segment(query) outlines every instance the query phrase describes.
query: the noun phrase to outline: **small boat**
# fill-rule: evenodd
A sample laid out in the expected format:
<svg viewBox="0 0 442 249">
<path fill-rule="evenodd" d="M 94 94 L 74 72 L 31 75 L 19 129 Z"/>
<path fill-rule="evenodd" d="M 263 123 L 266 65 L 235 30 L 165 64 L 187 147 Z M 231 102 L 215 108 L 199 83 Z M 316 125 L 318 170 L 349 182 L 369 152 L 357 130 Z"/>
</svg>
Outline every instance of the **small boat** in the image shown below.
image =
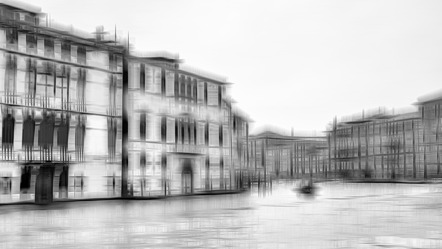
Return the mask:
<svg viewBox="0 0 442 249">
<path fill-rule="evenodd" d="M 312 194 L 314 193 L 314 189 L 316 189 L 312 186 L 304 186 L 299 189 L 299 190 L 301 193 L 308 194 Z"/>
<path fill-rule="evenodd" d="M 309 182 L 302 181 L 300 187 L 298 188 L 298 192 L 305 194 L 314 194 L 316 188 L 314 187 L 313 182 L 312 180 L 307 181 Z"/>
</svg>

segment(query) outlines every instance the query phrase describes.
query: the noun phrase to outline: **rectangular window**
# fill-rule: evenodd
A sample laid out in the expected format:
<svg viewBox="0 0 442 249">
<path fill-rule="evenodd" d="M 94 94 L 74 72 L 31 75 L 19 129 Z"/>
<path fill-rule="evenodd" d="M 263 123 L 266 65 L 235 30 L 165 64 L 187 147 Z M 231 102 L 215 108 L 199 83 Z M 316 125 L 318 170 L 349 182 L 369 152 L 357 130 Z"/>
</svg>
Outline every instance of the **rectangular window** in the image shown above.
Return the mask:
<svg viewBox="0 0 442 249">
<path fill-rule="evenodd" d="M 53 58 L 54 56 L 54 41 L 52 39 L 48 38 L 47 38 L 45 39 L 44 40 L 44 56 L 47 57 Z"/>
<path fill-rule="evenodd" d="M 153 92 L 156 93 L 161 93 L 161 68 L 153 68 L 154 71 L 153 76 L 154 76 L 153 80 L 153 88 L 154 88 Z"/>
<path fill-rule="evenodd" d="M 174 90 L 174 85 L 175 73 L 167 70 L 166 73 L 166 96 L 174 96 L 175 88 Z"/>
<path fill-rule="evenodd" d="M 64 43 L 61 44 L 61 59 L 65 61 L 70 61 L 71 57 L 71 49 L 69 44 L 64 42 Z"/>
<path fill-rule="evenodd" d="M 77 49 L 77 63 L 81 64 L 86 65 L 86 48 L 83 46 L 79 46 Z"/>
<path fill-rule="evenodd" d="M 207 88 L 208 94 L 208 105 L 213 106 L 217 106 L 218 104 L 218 86 L 215 84 L 208 84 L 208 90 Z"/>
<path fill-rule="evenodd" d="M 205 83 L 201 81 L 200 80 L 197 84 L 197 99 L 199 104 L 205 103 L 204 102 L 204 85 Z"/>
<path fill-rule="evenodd" d="M 153 93 L 161 93 L 161 68 L 146 66 L 145 75 L 146 79 L 145 81 L 146 87 L 146 91 Z"/>
<path fill-rule="evenodd" d="M 26 37 L 26 45 L 27 53 L 32 54 L 36 54 L 37 52 L 37 41 L 36 36 L 31 34 L 27 34 Z"/>
<path fill-rule="evenodd" d="M 203 123 L 198 122 L 197 125 L 197 139 L 198 145 L 204 145 L 205 143 L 205 124 Z"/>
<path fill-rule="evenodd" d="M 27 50 L 26 45 L 26 36 L 28 35 L 24 34 L 18 34 L 18 49 L 20 52 L 24 52 L 24 54 Z"/>
<path fill-rule="evenodd" d="M 62 48 L 61 48 L 62 46 L 60 41 L 55 41 L 54 46 L 54 55 L 55 59 L 56 59 L 60 60 L 62 56 L 61 53 L 62 55 Z"/>
<path fill-rule="evenodd" d="M 212 146 L 219 146 L 219 126 L 214 124 L 209 124 L 209 145 Z"/>
<path fill-rule="evenodd" d="M 78 47 L 73 45 L 72 47 L 71 45 L 71 62 L 76 63 L 78 62 L 77 57 L 77 49 Z"/>
<path fill-rule="evenodd" d="M 37 54 L 40 56 L 44 56 L 45 50 L 45 48 L 44 39 L 40 38 L 38 38 L 37 43 Z"/>
<path fill-rule="evenodd" d="M 175 141 L 175 119 L 171 118 L 167 118 L 167 143 L 174 143 Z"/>
<path fill-rule="evenodd" d="M 129 83 L 129 89 L 139 89 L 140 85 L 140 78 L 139 80 L 140 74 L 140 64 L 136 63 L 130 63 L 129 66 Z"/>
</svg>

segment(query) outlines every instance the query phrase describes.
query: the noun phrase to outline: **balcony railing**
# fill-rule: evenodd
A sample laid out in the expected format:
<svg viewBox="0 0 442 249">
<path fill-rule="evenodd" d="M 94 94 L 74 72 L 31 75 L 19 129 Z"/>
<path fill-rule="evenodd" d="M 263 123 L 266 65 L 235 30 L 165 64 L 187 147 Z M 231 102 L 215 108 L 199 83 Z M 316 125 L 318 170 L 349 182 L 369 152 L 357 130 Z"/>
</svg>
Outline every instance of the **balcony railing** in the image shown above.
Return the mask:
<svg viewBox="0 0 442 249">
<path fill-rule="evenodd" d="M 0 103 L 7 104 L 29 107 L 33 107 L 66 111 L 82 112 L 101 115 L 122 116 L 122 108 L 111 108 L 107 106 L 99 105 L 92 105 L 82 104 L 74 102 L 61 101 L 61 98 L 48 97 L 36 96 L 34 99 L 27 95 L 7 95 L 6 96 L 4 92 L 0 92 Z"/>
</svg>

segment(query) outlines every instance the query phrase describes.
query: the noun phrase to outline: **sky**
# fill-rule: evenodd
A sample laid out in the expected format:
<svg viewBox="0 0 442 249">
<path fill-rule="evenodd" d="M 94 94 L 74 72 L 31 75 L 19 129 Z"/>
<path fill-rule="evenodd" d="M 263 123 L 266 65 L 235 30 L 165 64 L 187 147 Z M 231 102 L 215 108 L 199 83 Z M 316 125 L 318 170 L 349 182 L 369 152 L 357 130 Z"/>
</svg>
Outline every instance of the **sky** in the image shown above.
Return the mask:
<svg viewBox="0 0 442 249">
<path fill-rule="evenodd" d="M 296 132 L 318 134 L 325 129 L 335 116 L 340 117 L 379 107 L 398 108 L 411 106 L 419 96 L 442 89 L 442 1 L 376 0 L 344 0 L 340 1 L 322 0 L 131 0 L 124 1 L 106 0 L 33 0 L 27 2 L 39 6 L 55 20 L 92 33 L 97 25 L 104 25 L 105 30 L 113 33 L 116 25 L 118 33 L 125 36 L 129 33 L 137 51 L 167 51 L 178 53 L 185 63 L 194 67 L 225 76 L 232 82 L 231 95 L 237 101 L 236 105 L 254 120 L 252 131 L 267 125 L 289 130 L 293 127 Z"/>
</svg>

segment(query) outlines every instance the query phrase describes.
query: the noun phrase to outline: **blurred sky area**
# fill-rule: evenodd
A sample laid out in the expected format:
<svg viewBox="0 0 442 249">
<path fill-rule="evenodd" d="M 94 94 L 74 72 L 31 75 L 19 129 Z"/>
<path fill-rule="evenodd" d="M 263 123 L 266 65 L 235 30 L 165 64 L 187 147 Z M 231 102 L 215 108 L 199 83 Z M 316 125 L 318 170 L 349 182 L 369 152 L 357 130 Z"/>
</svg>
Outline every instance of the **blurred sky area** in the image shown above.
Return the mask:
<svg viewBox="0 0 442 249">
<path fill-rule="evenodd" d="M 57 22 L 72 24 L 77 28 L 92 32 L 97 25 L 104 25 L 105 30 L 113 33 L 115 24 L 121 35 L 130 34 L 130 40 L 138 50 L 153 51 L 162 50 L 179 53 L 186 64 L 228 77 L 228 81 L 234 83 L 231 94 L 238 101 L 237 105 L 255 121 L 254 128 L 267 124 L 290 130 L 291 126 L 296 131 L 323 131 L 334 116 L 348 115 L 378 106 L 397 107 L 409 106 L 421 95 L 440 89 L 442 80 L 442 1 L 378 0 L 347 0 L 343 1 L 317 0 L 132 0 L 125 1 L 109 0 L 33 0 L 24 2 L 39 6 Z"/>
</svg>

